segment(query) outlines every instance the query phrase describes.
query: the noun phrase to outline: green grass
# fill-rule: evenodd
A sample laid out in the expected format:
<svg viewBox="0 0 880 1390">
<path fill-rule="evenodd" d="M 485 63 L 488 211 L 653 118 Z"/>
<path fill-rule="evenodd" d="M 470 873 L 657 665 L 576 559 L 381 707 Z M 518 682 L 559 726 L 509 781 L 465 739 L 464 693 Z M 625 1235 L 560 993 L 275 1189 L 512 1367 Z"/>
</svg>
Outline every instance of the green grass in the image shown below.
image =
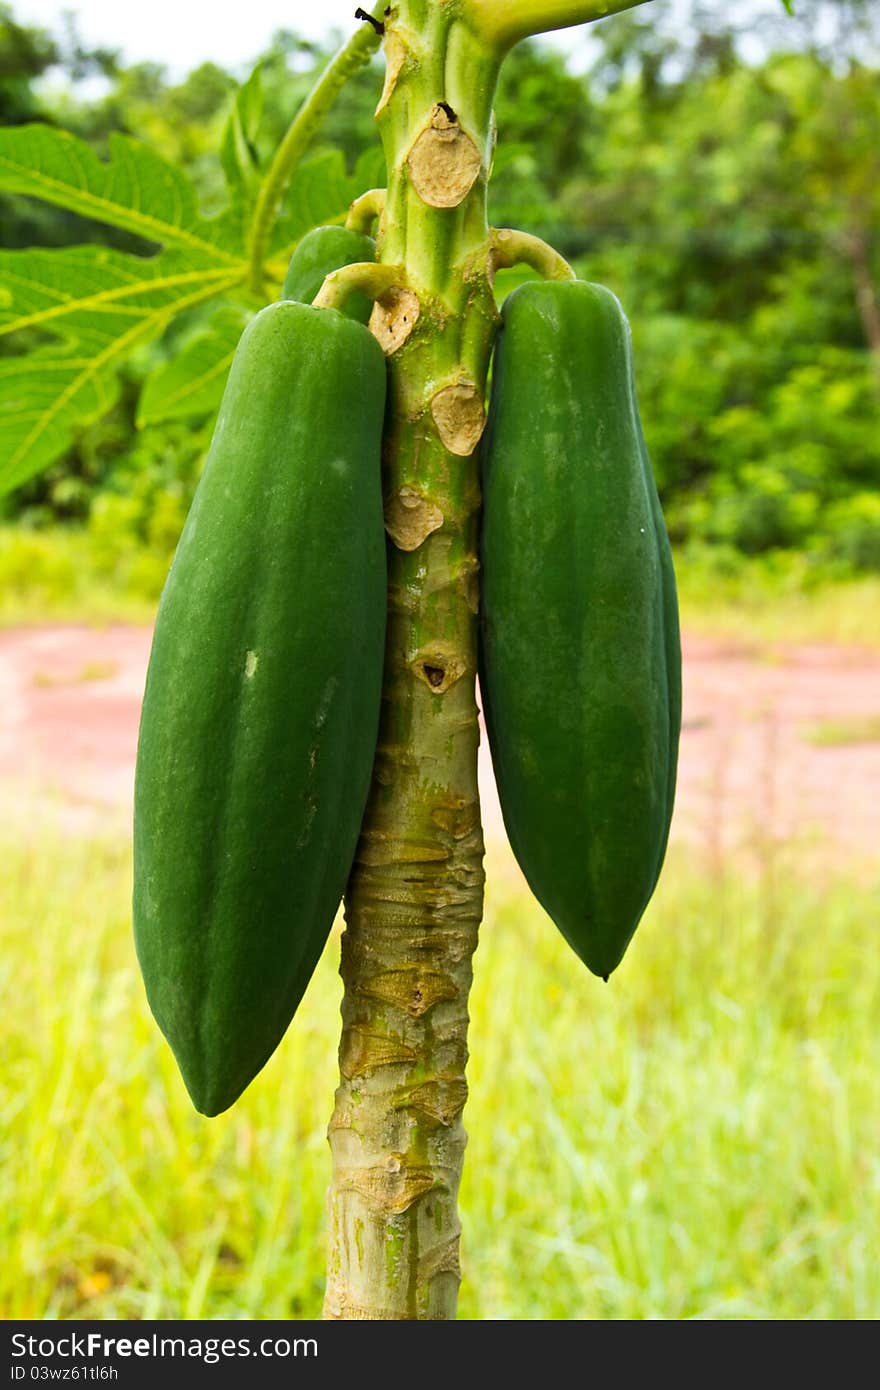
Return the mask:
<svg viewBox="0 0 880 1390">
<path fill-rule="evenodd" d="M 880 647 L 880 576 L 841 579 L 830 570 L 815 569 L 807 556 L 795 553 L 748 559 L 708 547 L 690 547 L 674 556 L 683 624 L 692 633 L 738 641 L 748 647 L 769 642 L 794 643 L 852 643 L 875 648 Z"/>
<path fill-rule="evenodd" d="M 35 687 L 45 689 L 98 682 L 112 678 L 119 670 L 118 664 L 111 661 L 92 661 L 84 663 L 76 672 L 62 675 L 40 670 L 34 672 L 32 682 Z"/>
<path fill-rule="evenodd" d="M 817 571 L 806 556 L 796 554 L 749 560 L 720 548 L 691 547 L 675 555 L 683 622 L 691 632 L 738 641 L 748 645 L 770 642 L 852 642 L 880 647 L 880 576 L 842 580 L 829 570 Z M 43 531 L 26 531 L 9 525 L 0 527 L 0 627 L 39 622 L 151 623 L 170 557 L 165 551 L 120 542 L 111 547 L 85 530 L 57 527 Z"/>
<path fill-rule="evenodd" d="M 58 527 L 44 531 L 28 531 L 0 525 L 0 628 L 30 623 L 81 622 L 96 625 L 115 622 L 150 623 L 154 617 L 156 603 L 168 565 L 168 557 L 137 548 L 126 555 L 102 554 L 86 531 Z"/>
<path fill-rule="evenodd" d="M 808 742 L 816 746 L 825 747 L 852 746 L 856 744 L 880 742 L 880 715 L 865 715 L 843 719 L 822 721 L 809 727 L 805 732 L 804 736 Z"/>
<path fill-rule="evenodd" d="M 461 1317 L 477 1319 L 872 1319 L 880 1315 L 880 1102 L 878 1040 L 880 993 L 876 884 L 825 881 L 776 863 L 772 878 L 710 877 L 674 856 L 629 955 L 607 986 L 590 976 L 494 857 L 472 1002 L 469 1135 L 462 1194 L 463 1270 Z M 314 1317 L 320 1314 L 329 1156 L 325 1136 L 336 1079 L 339 988 L 335 934 L 284 1044 L 238 1105 L 214 1122 L 195 1115 L 144 1001 L 130 942 L 128 849 L 123 842 L 49 842 L 5 843 L 0 860 L 2 1111 L 0 1185 L 0 1315 L 41 1318 Z"/>
</svg>

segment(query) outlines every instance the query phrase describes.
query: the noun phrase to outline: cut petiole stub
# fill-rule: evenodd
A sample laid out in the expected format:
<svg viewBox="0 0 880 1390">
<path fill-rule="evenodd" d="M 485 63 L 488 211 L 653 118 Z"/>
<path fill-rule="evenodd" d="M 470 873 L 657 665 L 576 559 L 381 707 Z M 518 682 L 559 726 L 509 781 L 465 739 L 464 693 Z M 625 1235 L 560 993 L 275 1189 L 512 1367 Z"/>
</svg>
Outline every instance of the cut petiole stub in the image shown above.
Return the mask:
<svg viewBox="0 0 880 1390">
<path fill-rule="evenodd" d="M 327 276 L 313 302 L 314 307 L 341 309 L 352 294 L 359 292 L 376 301 L 382 300 L 393 290 L 402 288 L 405 283 L 405 272 L 401 266 L 369 262 L 357 262 L 338 269 Z"/>
<path fill-rule="evenodd" d="M 375 188 L 369 190 L 357 198 L 351 203 L 345 224 L 348 229 L 368 234 L 372 232 L 374 222 L 381 217 L 385 206 L 387 192 L 386 188 Z"/>
<path fill-rule="evenodd" d="M 492 229 L 489 238 L 489 264 L 492 275 L 499 269 L 527 265 L 535 270 L 545 279 L 558 281 L 573 280 L 577 277 L 572 267 L 552 246 L 532 234 L 512 229 Z"/>
</svg>

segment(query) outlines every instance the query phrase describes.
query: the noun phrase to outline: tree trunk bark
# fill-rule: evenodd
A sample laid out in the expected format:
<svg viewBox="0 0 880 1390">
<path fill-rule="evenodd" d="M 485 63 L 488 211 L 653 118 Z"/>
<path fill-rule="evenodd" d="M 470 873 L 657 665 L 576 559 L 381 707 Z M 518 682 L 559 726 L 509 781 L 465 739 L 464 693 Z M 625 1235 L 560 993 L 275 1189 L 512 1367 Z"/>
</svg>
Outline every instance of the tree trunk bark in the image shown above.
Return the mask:
<svg viewBox="0 0 880 1390">
<path fill-rule="evenodd" d="M 461 1118 L 466 1096 L 467 1003 L 483 893 L 483 845 L 477 784 L 478 714 L 475 699 L 479 482 L 474 450 L 482 432 L 487 368 L 497 316 L 489 275 L 486 185 L 491 154 L 490 118 L 497 66 L 458 16 L 459 8 L 426 0 L 397 4 L 385 24 L 387 83 L 377 112 L 390 178 L 378 236 L 379 261 L 404 268 L 404 283 L 375 306 L 371 327 L 389 356 L 389 403 L 385 429 L 384 486 L 388 543 L 388 626 L 382 715 L 370 798 L 346 897 L 341 971 L 344 987 L 340 1080 L 331 1126 L 330 1244 L 324 1317 L 340 1319 L 451 1319 L 456 1313 L 459 1273 L 457 1197 L 466 1138 Z"/>
</svg>

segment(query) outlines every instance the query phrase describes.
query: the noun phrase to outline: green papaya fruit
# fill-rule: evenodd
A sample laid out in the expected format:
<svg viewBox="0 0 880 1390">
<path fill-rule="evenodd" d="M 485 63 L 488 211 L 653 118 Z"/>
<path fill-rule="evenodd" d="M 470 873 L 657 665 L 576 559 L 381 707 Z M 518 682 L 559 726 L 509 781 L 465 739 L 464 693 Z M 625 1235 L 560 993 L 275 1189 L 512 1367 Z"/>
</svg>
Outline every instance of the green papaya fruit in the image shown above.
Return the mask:
<svg viewBox="0 0 880 1390">
<path fill-rule="evenodd" d="M 348 264 L 375 261 L 375 241 L 367 235 L 341 226 L 320 226 L 307 233 L 298 244 L 291 258 L 280 298 L 311 304 L 328 274 Z M 361 292 L 355 292 L 347 299 L 343 313 L 366 325 L 369 321 L 374 302 Z"/>
<path fill-rule="evenodd" d="M 211 1116 L 230 1106 L 272 1054 L 294 1014 L 330 931 L 355 852 L 377 738 L 386 615 L 386 566 L 379 467 L 387 372 L 382 351 L 367 329 L 334 310 L 281 301 L 262 310 L 246 328 L 234 358 L 208 458 L 159 604 L 142 708 L 135 780 L 133 909 L 136 946 L 151 1008 L 174 1053 L 197 1110 Z"/>
<path fill-rule="evenodd" d="M 629 326 L 616 296 L 601 286 L 575 281 L 524 284 L 506 299 L 495 354 L 488 423 L 482 447 L 483 495 L 480 685 L 500 803 L 511 847 L 536 897 L 589 969 L 605 978 L 618 965 L 653 892 L 664 859 L 673 807 L 681 713 L 681 660 L 676 589 L 669 542 L 642 434 L 634 388 Z"/>
</svg>

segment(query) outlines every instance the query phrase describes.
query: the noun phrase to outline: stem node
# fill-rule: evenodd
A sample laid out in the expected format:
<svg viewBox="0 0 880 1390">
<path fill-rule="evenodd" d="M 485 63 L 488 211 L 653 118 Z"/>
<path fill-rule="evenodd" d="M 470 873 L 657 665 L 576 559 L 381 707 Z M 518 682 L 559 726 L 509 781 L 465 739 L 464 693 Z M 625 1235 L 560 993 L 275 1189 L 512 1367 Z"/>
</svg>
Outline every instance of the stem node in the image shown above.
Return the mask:
<svg viewBox="0 0 880 1390">
<path fill-rule="evenodd" d="M 313 301 L 314 307 L 342 309 L 352 294 L 359 292 L 376 301 L 382 300 L 403 286 L 404 274 L 402 267 L 371 262 L 356 262 L 329 273 Z"/>
<path fill-rule="evenodd" d="M 575 272 L 566 260 L 550 245 L 534 235 L 513 229 L 492 229 L 489 238 L 489 258 L 490 272 L 493 277 L 497 269 L 525 264 L 538 271 L 543 278 L 551 280 L 575 280 Z"/>
<path fill-rule="evenodd" d="M 351 203 L 344 225 L 349 229 L 368 234 L 372 231 L 374 221 L 381 218 L 384 210 L 386 199 L 386 190 L 382 188 L 377 188 L 366 191 Z"/>
</svg>

